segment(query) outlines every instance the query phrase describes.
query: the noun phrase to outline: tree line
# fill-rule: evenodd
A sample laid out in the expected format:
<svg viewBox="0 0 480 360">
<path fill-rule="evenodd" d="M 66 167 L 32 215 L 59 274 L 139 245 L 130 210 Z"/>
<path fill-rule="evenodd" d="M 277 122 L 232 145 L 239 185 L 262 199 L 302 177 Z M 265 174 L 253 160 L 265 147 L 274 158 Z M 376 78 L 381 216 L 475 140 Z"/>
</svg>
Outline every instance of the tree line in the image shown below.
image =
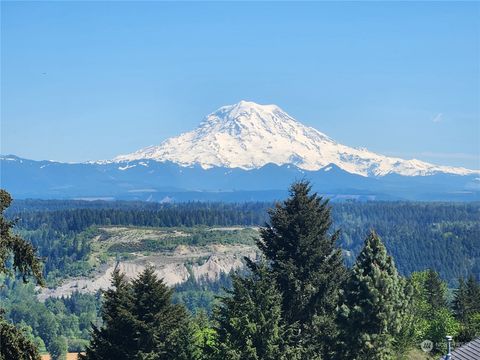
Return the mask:
<svg viewBox="0 0 480 360">
<path fill-rule="evenodd" d="M 453 309 L 448 306 L 446 285 L 434 270 L 415 273 L 410 279 L 400 276 L 392 259 L 376 232 L 369 233 L 352 268 L 345 267 L 340 249 L 337 244 L 339 232 L 329 233 L 331 218 L 329 203 L 311 193 L 309 183 L 298 183 L 291 186 L 291 197 L 271 210 L 269 224 L 261 230 L 261 236 L 257 244 L 263 255 L 263 260 L 255 263 L 246 259 L 249 274 L 233 276 L 231 288 L 215 308 L 210 322 L 188 321 L 186 313 L 171 303 L 172 293 L 154 274 L 154 268 L 148 269 L 136 279 L 129 283 L 119 272 L 114 275 L 112 287 L 106 294 L 102 315 L 105 322 L 101 328 L 94 328 L 91 342 L 81 359 L 266 359 L 375 359 L 382 360 L 403 358 L 423 340 L 432 340 L 436 346 L 435 351 L 441 352 L 445 335 L 452 335 L 463 341 L 480 334 L 480 285 L 472 277 L 456 291 Z"/>
<path fill-rule="evenodd" d="M 232 276 L 232 288 L 220 298 L 211 318 L 197 317 L 192 319 L 182 305 L 172 303 L 173 290 L 156 277 L 153 268 L 147 268 L 138 278 L 128 281 L 121 273 L 115 272 L 111 289 L 104 292 L 101 314 L 104 324 L 94 326 L 83 359 L 266 359 L 329 359 L 384 360 L 401 358 L 422 341 L 428 339 L 434 341 L 437 351 L 441 351 L 443 337 L 448 334 L 460 341 L 480 335 L 480 285 L 476 279 L 461 280 L 452 305 L 447 302 L 447 286 L 434 270 L 415 273 L 407 278 L 401 275 L 378 234 L 372 231 L 366 238 L 352 268 L 345 267 L 344 254 L 338 244 L 340 233 L 333 230 L 330 204 L 312 191 L 308 183 L 300 182 L 292 185 L 289 198 L 278 204 L 268 212 L 270 221 L 262 228 L 257 244 L 264 258 L 256 263 L 247 260 L 248 274 Z M 7 341 L 7 349 L 27 355 L 15 359 L 36 358 L 31 346 Z M 21 270 L 31 271 L 36 265 L 28 262 Z M 6 253 L 16 250 L 6 246 Z"/>
<path fill-rule="evenodd" d="M 480 247 L 477 242 L 480 237 L 480 203 L 362 202 L 344 202 L 331 204 L 332 229 L 341 229 L 337 243 L 344 251 L 344 259 L 347 266 L 352 266 L 363 245 L 365 234 L 373 228 L 383 240 L 390 254 L 395 258 L 398 271 L 405 276 L 422 269 L 433 268 L 452 286 L 458 286 L 458 278 L 480 273 Z M 21 200 L 14 203 L 8 214 L 9 219 L 18 219 L 17 228 L 22 236 L 34 245 L 45 260 L 44 275 L 54 277 L 58 274 L 82 275 L 88 271 L 87 259 L 90 253 L 90 242 L 96 227 L 109 225 L 167 227 L 198 226 L 230 226 L 234 225 L 263 226 L 268 220 L 267 209 L 275 205 L 270 203 L 245 203 L 241 204 L 213 203 L 156 204 L 141 202 L 106 202 Z"/>
</svg>

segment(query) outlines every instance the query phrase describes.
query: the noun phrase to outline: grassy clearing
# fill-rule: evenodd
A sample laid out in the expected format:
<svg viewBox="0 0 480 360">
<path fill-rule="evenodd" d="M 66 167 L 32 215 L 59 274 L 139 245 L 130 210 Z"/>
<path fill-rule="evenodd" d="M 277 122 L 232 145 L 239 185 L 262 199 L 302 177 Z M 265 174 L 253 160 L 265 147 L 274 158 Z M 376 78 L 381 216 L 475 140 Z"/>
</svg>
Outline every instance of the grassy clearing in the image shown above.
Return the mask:
<svg viewBox="0 0 480 360">
<path fill-rule="evenodd" d="M 119 253 L 140 253 L 144 254 L 148 253 L 169 252 L 180 246 L 187 246 L 200 247 L 212 244 L 221 244 L 225 245 L 236 244 L 253 245 L 255 237 L 258 237 L 258 230 L 251 228 L 210 228 L 204 227 L 182 228 L 150 228 L 128 227 L 108 227 L 108 228 L 98 228 L 100 234 L 96 237 L 93 248 L 95 253 L 99 254 L 104 253 L 113 256 Z"/>
</svg>

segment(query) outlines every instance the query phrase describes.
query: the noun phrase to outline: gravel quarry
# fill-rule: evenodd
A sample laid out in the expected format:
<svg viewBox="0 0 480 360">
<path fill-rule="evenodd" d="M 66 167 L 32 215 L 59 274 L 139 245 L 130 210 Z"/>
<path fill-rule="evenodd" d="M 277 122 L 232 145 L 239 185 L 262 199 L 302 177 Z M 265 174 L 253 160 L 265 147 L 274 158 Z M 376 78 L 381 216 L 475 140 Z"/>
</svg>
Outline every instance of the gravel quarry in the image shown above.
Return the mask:
<svg viewBox="0 0 480 360">
<path fill-rule="evenodd" d="M 90 276 L 65 279 L 60 285 L 54 288 L 41 288 L 37 298 L 42 301 L 50 297 L 67 297 L 77 291 L 81 293 L 94 293 L 101 289 L 109 288 L 113 272 L 117 268 L 130 279 L 134 278 L 148 266 L 154 266 L 157 275 L 168 285 L 172 286 L 183 283 L 192 277 L 197 281 L 214 280 L 218 279 L 222 273 L 228 273 L 243 268 L 245 258 L 256 259 L 259 250 L 251 241 L 249 233 L 246 239 L 247 244 L 241 243 L 212 243 L 198 246 L 182 244 L 176 245 L 172 249 L 155 252 L 150 251 L 122 253 L 121 256 L 110 253 L 107 261 L 97 266 Z M 106 254 L 109 247 L 116 244 L 137 245 L 146 240 L 171 244 L 182 239 L 188 239 L 192 234 L 190 230 L 116 227 L 100 228 L 101 234 L 94 237 L 95 258 L 100 258 L 100 254 Z M 244 231 L 242 227 L 227 227 L 202 229 L 203 233 L 213 234 L 217 232 L 228 237 L 230 233 Z M 248 229 L 255 233 L 258 229 Z"/>
</svg>

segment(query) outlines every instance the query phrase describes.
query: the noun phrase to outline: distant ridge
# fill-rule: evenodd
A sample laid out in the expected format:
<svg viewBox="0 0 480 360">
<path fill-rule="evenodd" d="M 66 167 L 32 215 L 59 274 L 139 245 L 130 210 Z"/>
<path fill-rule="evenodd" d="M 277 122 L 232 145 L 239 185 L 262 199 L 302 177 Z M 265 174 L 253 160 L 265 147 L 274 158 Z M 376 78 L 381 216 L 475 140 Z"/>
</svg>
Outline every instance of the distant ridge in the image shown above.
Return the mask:
<svg viewBox="0 0 480 360">
<path fill-rule="evenodd" d="M 81 199 L 168 201 L 274 201 L 286 197 L 285 191 L 294 180 L 309 179 L 316 190 L 332 199 L 379 200 L 426 200 L 465 201 L 480 200 L 480 171 L 434 165 L 417 160 L 406 160 L 383 156 L 364 149 L 353 148 L 340 144 L 316 129 L 303 125 L 275 105 L 262 105 L 243 101 L 237 104 L 222 107 L 205 118 L 196 129 L 165 141 L 159 145 L 145 148 L 131 154 L 119 156 L 112 160 L 96 161 L 81 163 L 65 163 L 53 161 L 34 161 L 11 155 L 0 156 L 0 173 L 1 187 L 11 192 L 14 198 Z"/>
<path fill-rule="evenodd" d="M 424 200 L 465 201 L 480 200 L 480 177 L 476 175 L 459 175 L 442 173 L 426 176 L 403 176 L 396 173 L 378 177 L 370 177 L 353 174 L 341 169 L 333 163 L 315 171 L 304 170 L 290 164 L 278 165 L 270 163 L 259 168 L 246 170 L 239 168 L 215 167 L 204 169 L 200 165 L 182 166 L 170 161 L 159 161 L 144 159 L 125 162 L 73 163 L 64 163 L 49 161 L 34 161 L 9 155 L 0 157 L 0 173 L 1 187 L 10 192 L 14 198 L 113 200 L 180 201 L 275 201 L 284 198 L 289 185 L 295 180 L 306 179 L 311 181 L 315 189 L 331 199 L 381 200 Z"/>
</svg>

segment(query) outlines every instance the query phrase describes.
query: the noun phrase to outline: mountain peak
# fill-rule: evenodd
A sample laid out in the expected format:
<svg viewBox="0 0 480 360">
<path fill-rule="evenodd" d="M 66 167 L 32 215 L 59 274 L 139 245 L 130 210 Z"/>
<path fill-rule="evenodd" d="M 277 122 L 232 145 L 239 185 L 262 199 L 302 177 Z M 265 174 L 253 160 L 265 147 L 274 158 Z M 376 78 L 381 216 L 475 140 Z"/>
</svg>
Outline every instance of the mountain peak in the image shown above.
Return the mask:
<svg viewBox="0 0 480 360">
<path fill-rule="evenodd" d="M 241 101 L 235 104 L 226 106 L 226 107 L 238 112 L 245 112 L 250 113 L 255 111 L 258 112 L 262 112 L 266 113 L 275 111 L 276 110 L 280 110 L 278 106 L 273 104 L 265 105 L 260 104 L 250 101 L 245 100 L 241 100 Z"/>
<path fill-rule="evenodd" d="M 223 106 L 206 117 L 205 121 L 217 120 L 220 119 L 227 122 L 230 121 L 246 124 L 259 121 L 264 123 L 266 125 L 275 118 L 286 119 L 292 121 L 296 121 L 277 106 L 273 104 L 267 105 L 263 105 L 249 101 L 242 100 L 236 104 Z"/>
<path fill-rule="evenodd" d="M 221 107 L 206 117 L 197 130 L 202 134 L 212 133 L 223 134 L 228 134 L 231 136 L 238 137 L 240 141 L 242 138 L 255 136 L 259 137 L 272 136 L 291 136 L 287 133 L 293 128 L 300 125 L 297 121 L 285 112 L 275 105 L 261 105 L 254 102 L 242 100 L 238 103 Z"/>
<path fill-rule="evenodd" d="M 474 172 L 468 169 L 437 166 L 417 160 L 405 160 L 398 158 L 392 158 L 371 152 L 364 148 L 353 148 L 338 143 L 316 129 L 304 125 L 296 120 L 276 105 L 261 105 L 254 102 L 243 100 L 235 104 L 223 106 L 205 117 L 198 127 L 194 130 L 166 140 L 159 145 L 141 149 L 131 154 L 119 156 L 113 161 L 121 162 L 145 159 L 160 161 L 170 161 L 183 166 L 199 165 L 205 168 L 217 167 L 240 168 L 248 170 L 258 168 L 270 163 L 279 165 L 292 164 L 302 169 L 314 171 L 333 164 L 348 172 L 364 176 L 382 176 L 393 173 L 411 176 L 429 175 L 441 172 L 465 175 Z"/>
</svg>

